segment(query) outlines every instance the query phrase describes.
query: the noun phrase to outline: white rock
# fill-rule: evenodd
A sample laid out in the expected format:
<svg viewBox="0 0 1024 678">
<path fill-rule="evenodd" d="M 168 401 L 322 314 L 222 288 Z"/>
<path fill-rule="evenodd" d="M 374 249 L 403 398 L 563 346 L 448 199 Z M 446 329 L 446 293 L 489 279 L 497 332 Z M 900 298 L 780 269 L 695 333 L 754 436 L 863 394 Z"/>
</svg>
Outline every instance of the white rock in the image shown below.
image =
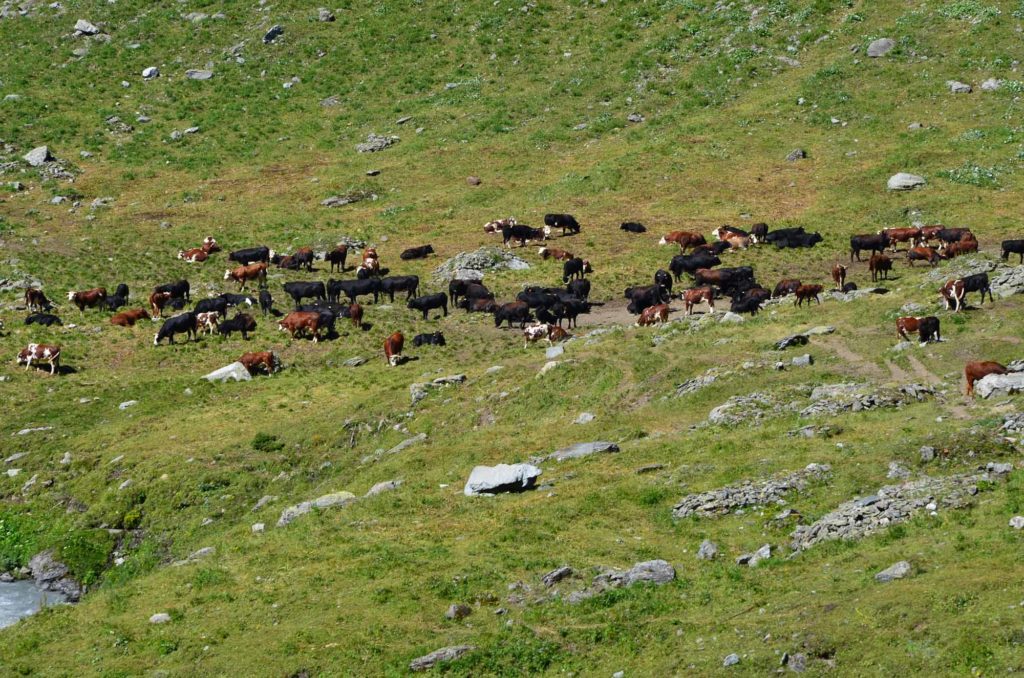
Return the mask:
<svg viewBox="0 0 1024 678">
<path fill-rule="evenodd" d="M 138 400 L 129 400 L 119 404 L 119 410 L 123 411 L 138 404 Z"/>
<path fill-rule="evenodd" d="M 912 567 L 908 561 L 899 561 L 885 570 L 878 572 L 875 576 L 875 580 L 881 583 L 887 583 L 895 580 L 904 578 L 911 573 Z"/>
<path fill-rule="evenodd" d="M 541 376 L 554 369 L 560 364 L 559 361 L 549 361 L 542 367 L 537 376 Z"/>
<path fill-rule="evenodd" d="M 741 315 L 734 313 L 730 311 L 726 311 L 723 315 L 719 320 L 720 323 L 742 323 L 746 321 Z"/>
<path fill-rule="evenodd" d="M 98 27 L 88 21 L 83 19 L 80 19 L 76 21 L 74 28 L 78 33 L 85 35 L 95 35 L 101 32 Z"/>
<path fill-rule="evenodd" d="M 518 464 L 499 464 L 495 466 L 478 466 L 473 469 L 464 488 L 464 495 L 471 496 L 500 492 L 519 491 L 532 488 L 536 480 L 542 473 L 541 469 L 530 464 L 520 463 Z"/>
<path fill-rule="evenodd" d="M 910 190 L 926 184 L 926 180 L 922 177 L 913 174 L 900 172 L 894 175 L 889 178 L 887 184 L 887 189 L 896 191 Z"/>
<path fill-rule="evenodd" d="M 197 80 L 210 80 L 213 76 L 213 72 L 208 70 L 198 69 L 190 69 L 186 71 L 185 76 L 190 79 Z"/>
<path fill-rule="evenodd" d="M 975 392 L 983 398 L 999 397 L 1003 397 L 1015 394 L 1024 391 L 1024 372 L 1004 374 L 1003 375 L 991 374 L 976 382 L 975 387 Z"/>
<path fill-rule="evenodd" d="M 595 414 L 588 412 L 581 412 L 573 422 L 575 424 L 585 424 L 589 423 L 595 419 Z"/>
<path fill-rule="evenodd" d="M 257 522 L 259 523 L 254 523 L 251 527 L 251 532 L 255 534 L 263 533 L 265 529 L 265 524 L 261 522 Z"/>
<path fill-rule="evenodd" d="M 1014 516 L 1009 522 L 1009 526 L 1017 530 L 1024 529 L 1024 516 Z"/>
<path fill-rule="evenodd" d="M 889 38 L 881 38 L 871 42 L 867 49 L 867 56 L 873 58 L 882 57 L 895 47 L 895 42 Z"/>
<path fill-rule="evenodd" d="M 560 356 L 564 353 L 564 348 L 560 345 L 557 345 L 546 348 L 546 358 L 552 360 Z"/>
<path fill-rule="evenodd" d="M 1003 81 L 999 79 L 995 78 L 991 78 L 984 81 L 981 85 L 982 91 L 995 91 L 1001 88 Z"/>
<path fill-rule="evenodd" d="M 959 94 L 965 94 L 973 92 L 971 85 L 955 80 L 948 80 L 946 83 L 952 93 Z"/>
<path fill-rule="evenodd" d="M 41 146 L 33 149 L 22 157 L 30 166 L 37 167 L 42 165 L 54 159 L 47 146 Z"/>
<path fill-rule="evenodd" d="M 236 381 L 248 381 L 252 380 L 252 376 L 241 362 L 236 362 L 201 377 L 210 382 L 216 382 L 225 383 L 230 380 Z"/>
<path fill-rule="evenodd" d="M 159 77 L 160 73 L 159 68 L 152 66 L 145 68 L 142 72 L 142 77 L 146 79 L 150 79 L 154 78 Z"/>
<path fill-rule="evenodd" d="M 162 624 L 171 621 L 170 614 L 161 612 L 154 614 L 149 618 L 149 623 L 154 624 Z"/>
</svg>

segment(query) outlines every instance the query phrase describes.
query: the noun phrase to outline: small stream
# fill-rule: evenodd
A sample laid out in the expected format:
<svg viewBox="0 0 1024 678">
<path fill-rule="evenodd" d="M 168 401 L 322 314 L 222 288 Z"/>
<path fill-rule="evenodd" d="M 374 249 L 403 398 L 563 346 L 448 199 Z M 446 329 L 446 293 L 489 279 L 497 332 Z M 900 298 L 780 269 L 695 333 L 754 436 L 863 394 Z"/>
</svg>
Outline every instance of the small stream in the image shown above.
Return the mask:
<svg viewBox="0 0 1024 678">
<path fill-rule="evenodd" d="M 33 614 L 40 610 L 44 606 L 51 606 L 65 603 L 65 598 L 62 594 L 40 590 L 32 580 L 25 580 L 8 583 L 0 583 L 0 629 L 12 625 L 20 619 Z"/>
</svg>

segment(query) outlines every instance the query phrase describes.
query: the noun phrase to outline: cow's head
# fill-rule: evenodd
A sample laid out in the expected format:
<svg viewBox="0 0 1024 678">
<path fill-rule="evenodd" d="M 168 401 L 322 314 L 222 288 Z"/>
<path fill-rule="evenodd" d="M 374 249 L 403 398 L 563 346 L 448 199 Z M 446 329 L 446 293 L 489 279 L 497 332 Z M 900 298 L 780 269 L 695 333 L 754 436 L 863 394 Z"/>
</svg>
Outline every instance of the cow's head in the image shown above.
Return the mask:
<svg viewBox="0 0 1024 678">
<path fill-rule="evenodd" d="M 271 261 L 275 256 L 276 258 L 277 254 L 274 249 L 269 249 L 268 256 Z"/>
<path fill-rule="evenodd" d="M 71 291 L 69 291 L 67 297 L 68 301 L 73 301 L 75 297 L 76 293 L 77 292 Z"/>
<path fill-rule="evenodd" d="M 231 273 L 230 269 L 225 271 L 224 280 L 230 280 L 231 278 Z"/>
</svg>

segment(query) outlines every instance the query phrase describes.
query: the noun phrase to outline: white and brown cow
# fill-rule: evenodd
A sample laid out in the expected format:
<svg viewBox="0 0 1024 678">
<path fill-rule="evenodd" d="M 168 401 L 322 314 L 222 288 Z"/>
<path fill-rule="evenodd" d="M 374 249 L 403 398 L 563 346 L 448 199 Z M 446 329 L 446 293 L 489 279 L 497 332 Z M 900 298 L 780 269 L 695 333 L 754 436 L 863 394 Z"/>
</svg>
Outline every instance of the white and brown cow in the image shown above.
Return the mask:
<svg viewBox="0 0 1024 678">
<path fill-rule="evenodd" d="M 523 329 L 524 343 L 524 348 L 528 347 L 530 343 L 534 343 L 541 339 L 546 339 L 549 334 L 551 326 L 545 323 L 535 323 L 527 326 Z"/>
<path fill-rule="evenodd" d="M 208 251 L 203 248 L 195 248 L 191 249 L 178 251 L 178 258 L 189 263 L 201 263 L 207 260 L 209 255 Z"/>
<path fill-rule="evenodd" d="M 40 363 L 44 362 L 50 364 L 50 374 L 53 375 L 59 367 L 61 351 L 61 347 L 57 345 L 30 343 L 26 348 L 19 352 L 17 359 L 17 364 L 25 364 L 26 370 L 30 368 L 33 361 Z"/>
<path fill-rule="evenodd" d="M 196 314 L 197 322 L 197 331 L 200 333 L 211 334 L 217 329 L 219 320 L 219 313 L 215 311 L 209 312 L 201 312 Z"/>
</svg>

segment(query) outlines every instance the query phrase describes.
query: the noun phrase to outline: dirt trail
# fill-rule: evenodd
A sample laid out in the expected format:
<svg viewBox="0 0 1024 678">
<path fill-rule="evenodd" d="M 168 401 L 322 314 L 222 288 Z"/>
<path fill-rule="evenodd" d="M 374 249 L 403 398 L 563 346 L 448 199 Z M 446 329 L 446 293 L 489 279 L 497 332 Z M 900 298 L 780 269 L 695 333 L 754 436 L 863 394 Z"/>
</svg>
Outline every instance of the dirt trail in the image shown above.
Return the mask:
<svg viewBox="0 0 1024 678">
<path fill-rule="evenodd" d="M 885 379 L 886 375 L 884 371 L 875 363 L 867 360 L 850 349 L 842 339 L 833 335 L 826 337 L 819 337 L 820 343 L 833 352 L 839 357 L 848 362 L 857 372 L 864 373 L 876 379 L 881 380 Z"/>
</svg>

